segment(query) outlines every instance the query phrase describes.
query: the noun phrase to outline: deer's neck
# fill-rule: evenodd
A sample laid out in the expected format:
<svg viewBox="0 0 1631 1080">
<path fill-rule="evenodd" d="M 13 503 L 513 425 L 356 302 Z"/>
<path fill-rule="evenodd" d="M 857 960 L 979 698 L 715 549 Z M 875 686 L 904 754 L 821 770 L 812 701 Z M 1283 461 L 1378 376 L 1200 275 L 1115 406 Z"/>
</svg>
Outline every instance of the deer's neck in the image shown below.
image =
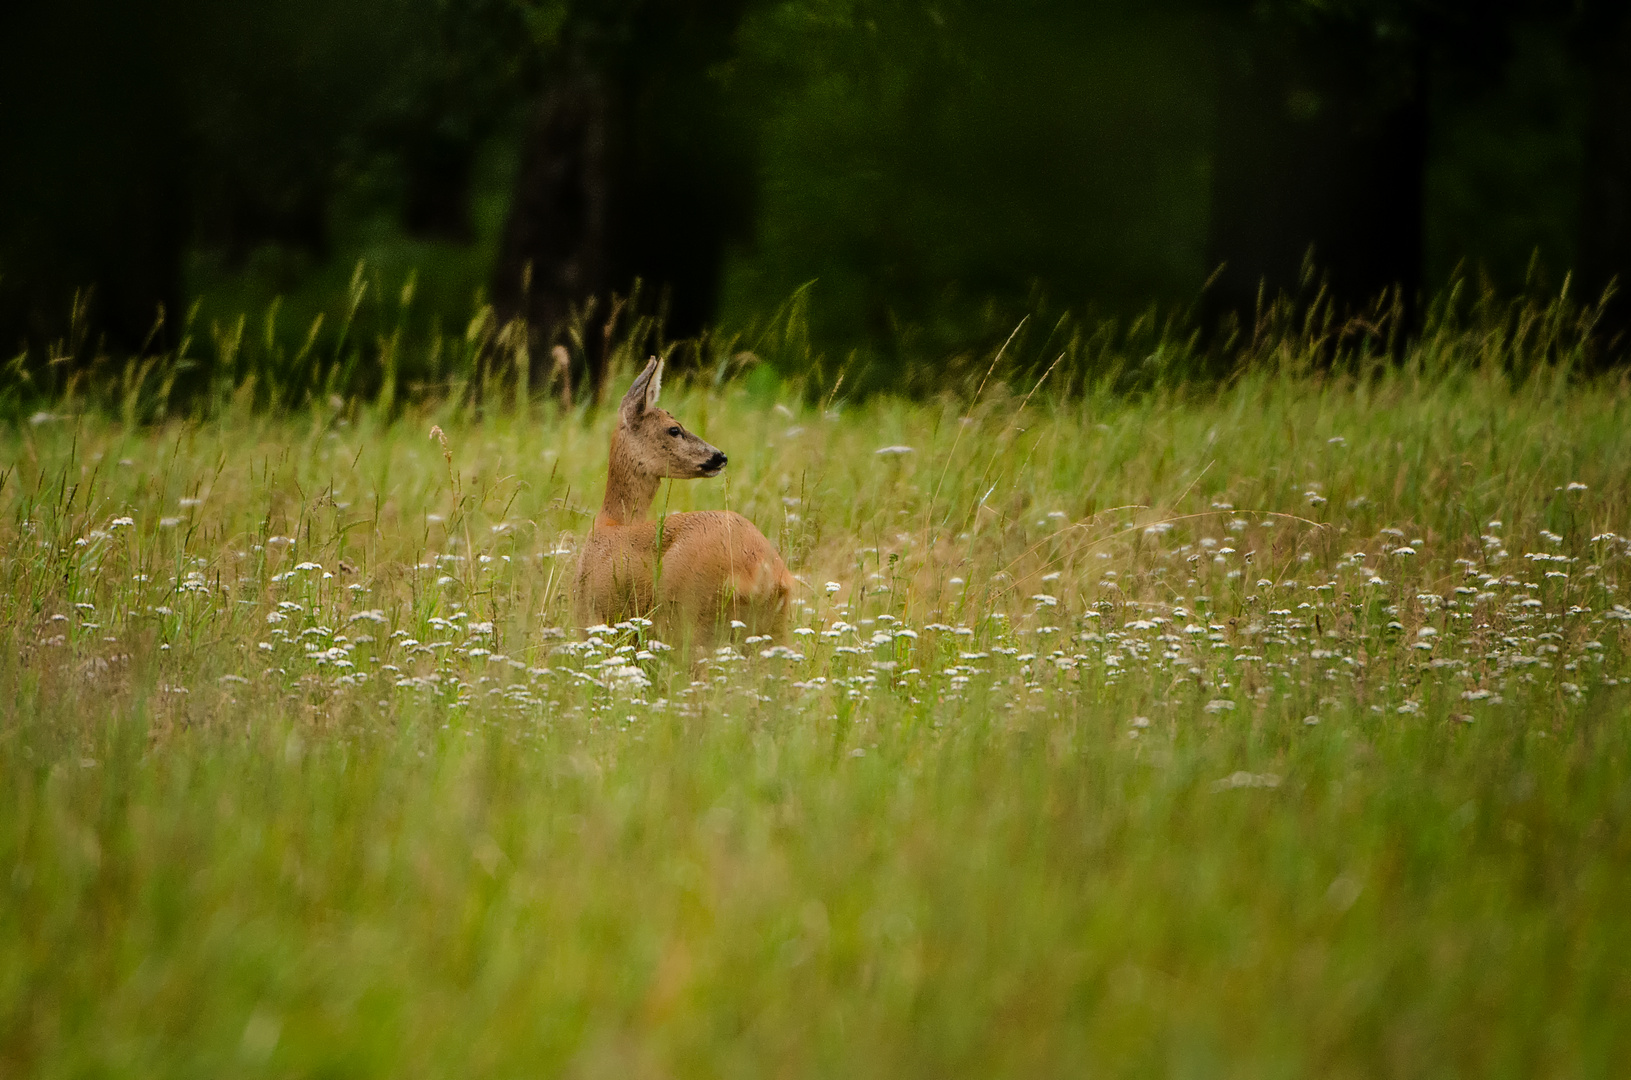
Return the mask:
<svg viewBox="0 0 1631 1080">
<path fill-rule="evenodd" d="M 622 443 L 621 431 L 613 435 L 607 482 L 602 508 L 594 524 L 609 526 L 626 525 L 647 520 L 661 478 L 640 469 L 634 464 Z"/>
</svg>

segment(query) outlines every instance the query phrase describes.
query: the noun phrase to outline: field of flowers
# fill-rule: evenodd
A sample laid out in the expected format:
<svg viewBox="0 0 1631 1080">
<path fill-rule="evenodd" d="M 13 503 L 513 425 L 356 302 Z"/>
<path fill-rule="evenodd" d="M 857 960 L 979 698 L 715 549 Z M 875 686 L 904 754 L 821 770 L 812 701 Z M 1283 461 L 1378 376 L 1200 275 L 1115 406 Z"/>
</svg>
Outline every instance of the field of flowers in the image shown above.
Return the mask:
<svg viewBox="0 0 1631 1080">
<path fill-rule="evenodd" d="M 787 638 L 745 637 L 687 663 L 641 619 L 582 630 L 568 616 L 575 551 L 600 496 L 611 410 L 475 412 L 452 403 L 394 414 L 338 401 L 278 419 L 245 412 L 141 426 L 61 408 L 5 432 L 0 504 L 0 1067 L 0 1074 L 693 1075 L 1613 1075 L 1631 1052 L 1631 664 L 1631 393 L 1624 384 L 1406 365 L 1357 380 L 1259 371 L 1219 388 L 1064 398 L 987 387 L 978 401 L 827 403 L 672 380 L 663 403 L 732 458 L 725 478 L 665 486 L 659 510 L 730 507 L 755 519 L 803 583 Z"/>
</svg>

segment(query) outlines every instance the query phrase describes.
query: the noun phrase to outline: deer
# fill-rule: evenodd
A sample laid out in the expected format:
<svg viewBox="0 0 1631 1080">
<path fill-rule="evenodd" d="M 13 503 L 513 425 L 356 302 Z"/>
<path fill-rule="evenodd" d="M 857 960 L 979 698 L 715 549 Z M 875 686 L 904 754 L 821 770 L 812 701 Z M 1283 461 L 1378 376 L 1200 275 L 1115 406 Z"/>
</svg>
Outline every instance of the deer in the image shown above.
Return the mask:
<svg viewBox="0 0 1631 1080">
<path fill-rule="evenodd" d="M 662 383 L 663 361 L 654 355 L 622 398 L 611 439 L 605 496 L 581 552 L 576 581 L 576 611 L 581 625 L 612 624 L 634 617 L 652 617 L 665 638 L 677 634 L 685 645 L 712 643 L 726 622 L 743 624 L 748 633 L 782 637 L 795 581 L 774 546 L 748 518 L 729 510 L 672 513 L 653 522 L 649 514 L 661 479 L 716 478 L 729 462 L 725 453 L 688 431 L 673 415 L 657 406 Z"/>
</svg>

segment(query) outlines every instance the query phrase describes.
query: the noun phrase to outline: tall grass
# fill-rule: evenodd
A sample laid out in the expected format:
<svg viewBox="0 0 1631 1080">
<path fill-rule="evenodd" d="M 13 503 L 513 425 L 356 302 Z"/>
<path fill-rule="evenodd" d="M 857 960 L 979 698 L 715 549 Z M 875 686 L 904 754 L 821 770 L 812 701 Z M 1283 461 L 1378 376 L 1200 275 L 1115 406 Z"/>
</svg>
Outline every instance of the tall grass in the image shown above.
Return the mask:
<svg viewBox="0 0 1631 1080">
<path fill-rule="evenodd" d="M 332 402 L 365 403 L 385 412 L 452 401 L 491 413 L 552 396 L 571 404 L 604 399 L 608 391 L 596 378 L 660 352 L 676 367 L 719 384 L 758 367 L 764 387 L 787 380 L 809 401 L 882 392 L 924 398 L 947 392 L 972 400 L 991 379 L 1024 389 L 1046 376 L 1049 395 L 1130 394 L 1213 387 L 1244 371 L 1340 374 L 1363 378 L 1404 362 L 1424 373 L 1494 368 L 1521 380 L 1540 369 L 1571 375 L 1602 371 L 1624 359 L 1625 343 L 1596 332 L 1605 299 L 1580 301 L 1565 284 L 1561 294 L 1508 297 L 1456 278 L 1418 312 L 1393 293 L 1354 313 L 1333 302 L 1311 267 L 1297 296 L 1261 297 L 1254 314 L 1205 329 L 1195 306 L 1108 317 L 1052 310 L 1044 303 L 1010 322 L 993 309 L 984 320 L 988 337 L 952 355 L 925 355 L 913 330 L 902 328 L 886 357 L 862 352 L 824 355 L 811 340 L 809 285 L 760 320 L 677 341 L 666 338 L 663 307 L 635 284 L 633 295 L 583 305 L 555 337 L 543 342 L 520 320 L 504 321 L 490 305 L 478 305 L 467 324 L 451 331 L 416 308 L 417 282 L 412 273 L 399 283 L 359 262 L 342 297 L 306 322 L 292 322 L 278 300 L 255 316 L 205 317 L 199 304 L 179 320 L 158 318 L 145 348 L 132 357 L 106 352 L 86 321 L 83 298 L 76 298 L 66 339 L 16 354 L 0 370 L 0 419 L 22 420 L 42 410 L 109 411 L 130 421 L 218 417 L 235 408 L 285 414 Z"/>
<path fill-rule="evenodd" d="M 724 479 L 665 488 L 666 510 L 729 506 L 755 519 L 805 583 L 787 641 L 744 640 L 694 666 L 676 663 L 638 620 L 583 635 L 566 620 L 574 550 L 598 501 L 612 416 L 590 404 L 429 392 L 370 402 L 310 393 L 269 413 L 239 382 L 194 415 L 97 408 L 86 385 L 1 433 L 0 583 L 0 1068 L 8 1075 L 740 1075 L 1615 1076 L 1628 1056 L 1631 853 L 1631 398 L 1624 384 L 1570 371 L 1578 326 L 1563 309 L 1438 328 L 1397 358 L 1308 324 L 1223 381 L 1130 377 L 1160 361 L 1111 349 L 1100 364 L 969 376 L 968 392 L 917 401 L 758 378 L 671 380 L 663 402 L 732 458 Z"/>
</svg>

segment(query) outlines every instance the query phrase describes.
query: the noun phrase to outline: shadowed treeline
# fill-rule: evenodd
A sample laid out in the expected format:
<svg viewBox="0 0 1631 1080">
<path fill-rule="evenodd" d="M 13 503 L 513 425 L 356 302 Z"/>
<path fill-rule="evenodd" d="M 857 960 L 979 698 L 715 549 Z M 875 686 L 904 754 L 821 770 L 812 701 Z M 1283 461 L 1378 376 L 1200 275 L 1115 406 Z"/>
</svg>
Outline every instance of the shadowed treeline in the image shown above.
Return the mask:
<svg viewBox="0 0 1631 1080">
<path fill-rule="evenodd" d="M 1381 303 L 1414 333 L 1432 296 L 1461 274 L 1502 292 L 1562 289 L 1592 304 L 1631 263 L 1631 7 L 1620 0 L 1344 0 L 1158 0 L 1157 4 L 876 0 L 435 0 L 254 3 L 160 0 L 137 11 L 111 0 L 19 1 L 0 14 L 0 344 L 15 374 L 165 352 L 273 310 L 265 334 L 332 348 L 340 319 L 311 326 L 345 294 L 355 266 L 413 285 L 415 318 L 394 329 L 420 342 L 460 329 L 476 309 L 523 347 L 534 386 L 556 371 L 552 346 L 565 346 L 574 383 L 598 386 L 613 346 L 645 318 L 660 341 L 759 321 L 805 285 L 812 347 L 881 384 L 914 385 L 913 358 L 989 352 L 1026 313 L 1067 312 L 1087 324 L 1156 306 L 1228 353 L 1278 295 L 1352 318 Z M 1592 363 L 1617 358 L 1631 306 L 1612 299 L 1600 313 Z"/>
</svg>

